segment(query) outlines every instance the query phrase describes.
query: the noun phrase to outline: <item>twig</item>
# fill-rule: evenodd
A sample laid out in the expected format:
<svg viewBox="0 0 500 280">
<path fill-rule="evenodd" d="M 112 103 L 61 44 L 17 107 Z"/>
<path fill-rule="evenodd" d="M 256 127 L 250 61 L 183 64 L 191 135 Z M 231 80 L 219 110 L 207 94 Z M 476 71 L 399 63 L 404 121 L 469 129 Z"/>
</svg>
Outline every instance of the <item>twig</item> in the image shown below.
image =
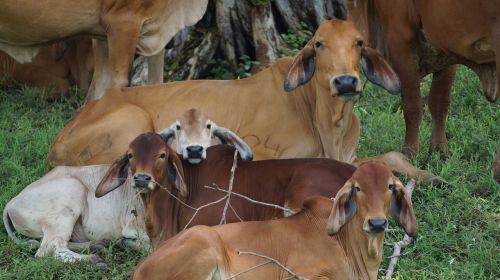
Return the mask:
<svg viewBox="0 0 500 280">
<path fill-rule="evenodd" d="M 227 199 L 225 204 L 224 207 L 221 219 L 219 224 L 225 224 L 227 223 L 226 218 L 227 209 L 228 209 L 230 202 L 230 198 L 232 191 L 234 180 L 235 171 L 237 166 L 237 159 L 238 151 L 239 150 L 235 149 L 233 160 L 233 162 L 230 175 L 228 190 L 227 195 Z"/>
<path fill-rule="evenodd" d="M 194 219 L 197 214 L 199 211 L 200 210 L 207 207 L 218 203 L 222 201 L 227 198 L 227 195 L 217 200 L 201 206 L 197 208 L 196 208 L 195 212 L 190 219 L 183 229 L 184 230 L 189 227 L 189 226 Z"/>
<path fill-rule="evenodd" d="M 406 234 L 405 235 L 403 239 L 403 240 L 393 243 L 394 251 L 393 249 L 393 253 L 390 257 L 389 256 L 390 262 L 386 271 L 385 279 L 387 280 L 390 279 L 393 273 L 397 263 L 400 256 L 404 255 L 405 254 L 401 254 L 401 250 L 412 242 L 412 238 Z M 412 179 L 407 183 L 406 187 L 410 200 L 415 186 L 415 181 L 416 180 Z"/>
<path fill-rule="evenodd" d="M 309 280 L 308 279 L 300 276 L 292 271 L 275 259 L 267 256 L 252 252 L 245 252 L 237 250 L 238 255 L 249 255 L 259 257 L 264 259 L 267 260 L 266 262 L 256 265 L 236 274 L 231 277 L 226 279 L 227 280 L 235 278 L 235 277 L 248 272 L 255 269 L 271 263 L 278 265 L 280 268 L 284 270 L 292 276 L 289 277 L 285 279 Z"/>
<path fill-rule="evenodd" d="M 236 196 L 237 196 L 253 203 L 266 206 L 276 208 L 274 209 L 279 209 L 283 211 L 285 211 L 291 214 L 295 214 L 295 212 L 290 209 L 277 205 L 263 202 L 252 199 L 244 195 L 234 192 L 231 193 Z M 221 188 L 215 184 L 214 183 L 212 188 L 212 186 L 203 186 L 206 188 L 215 190 L 223 192 L 228 193 L 228 191 L 224 189 Z"/>
</svg>

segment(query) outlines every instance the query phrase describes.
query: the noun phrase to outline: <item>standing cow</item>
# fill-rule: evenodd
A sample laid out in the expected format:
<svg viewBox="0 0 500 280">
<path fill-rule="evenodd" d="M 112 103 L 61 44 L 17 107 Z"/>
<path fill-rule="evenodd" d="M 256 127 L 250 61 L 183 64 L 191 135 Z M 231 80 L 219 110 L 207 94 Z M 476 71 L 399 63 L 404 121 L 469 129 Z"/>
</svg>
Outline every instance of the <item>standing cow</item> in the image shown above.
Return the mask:
<svg viewBox="0 0 500 280">
<path fill-rule="evenodd" d="M 42 45 L 75 36 L 88 35 L 99 40 L 94 40 L 95 64 L 95 69 L 87 100 L 97 99 L 103 95 L 107 87 L 114 86 L 127 86 L 129 82 L 129 75 L 135 53 L 149 57 L 149 83 L 160 83 L 163 79 L 163 63 L 164 47 L 177 31 L 187 26 L 195 24 L 203 15 L 206 9 L 208 0 L 122 0 L 90 0 L 86 1 L 74 0 L 63 1 L 53 0 L 38 1 L 34 0 L 1 0 L 0 5 L 0 50 L 4 51 L 22 63 L 31 61 Z"/>
</svg>

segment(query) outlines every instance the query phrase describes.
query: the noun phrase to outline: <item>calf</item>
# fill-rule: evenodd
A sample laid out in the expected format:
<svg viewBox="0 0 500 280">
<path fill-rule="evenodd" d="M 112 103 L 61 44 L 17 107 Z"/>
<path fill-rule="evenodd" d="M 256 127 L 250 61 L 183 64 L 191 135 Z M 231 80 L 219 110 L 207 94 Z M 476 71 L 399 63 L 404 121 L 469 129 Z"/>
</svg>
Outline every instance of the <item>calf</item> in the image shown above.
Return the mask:
<svg viewBox="0 0 500 280">
<path fill-rule="evenodd" d="M 154 247 L 164 240 L 170 238 L 186 227 L 197 224 L 208 225 L 216 225 L 220 223 L 224 204 L 220 203 L 196 211 L 196 217 L 193 208 L 198 208 L 218 200 L 222 201 L 225 193 L 208 189 L 202 186 L 215 184 L 226 191 L 233 162 L 234 148 L 226 145 L 217 145 L 207 149 L 207 158 L 199 164 L 193 165 L 181 159 L 166 143 L 166 139 L 155 133 L 146 133 L 138 136 L 130 144 L 127 152 L 113 164 L 97 188 L 95 196 L 100 197 L 120 186 L 129 173 L 134 179 L 133 185 L 141 195 L 145 204 L 146 214 L 146 229 Z M 284 206 L 296 211 L 301 209 L 304 198 L 311 195 L 333 196 L 353 173 L 355 169 L 352 165 L 329 159 L 285 159 L 287 160 L 238 161 L 233 184 L 232 191 L 263 202 Z M 271 219 L 285 216 L 283 210 L 252 203 L 233 194 L 230 200 L 231 210 L 227 212 L 226 222 L 237 222 L 240 218 L 246 221 Z"/>
<path fill-rule="evenodd" d="M 290 275 L 276 265 L 269 265 L 248 269 L 267 261 L 259 257 L 240 255 L 236 251 L 247 251 L 273 258 L 298 275 L 311 279 L 376 279 L 383 253 L 384 232 L 388 227 L 387 216 L 389 211 L 410 236 L 416 236 L 417 227 L 410 197 L 406 190 L 385 164 L 373 161 L 362 164 L 340 190 L 334 200 L 319 197 L 309 198 L 304 203 L 303 210 L 295 215 L 280 220 L 237 223 L 212 227 L 200 226 L 194 227 L 165 242 L 154 252 L 135 268 L 132 279 L 177 279 L 228 279 L 239 274 L 238 279 L 291 279 Z"/>
</svg>

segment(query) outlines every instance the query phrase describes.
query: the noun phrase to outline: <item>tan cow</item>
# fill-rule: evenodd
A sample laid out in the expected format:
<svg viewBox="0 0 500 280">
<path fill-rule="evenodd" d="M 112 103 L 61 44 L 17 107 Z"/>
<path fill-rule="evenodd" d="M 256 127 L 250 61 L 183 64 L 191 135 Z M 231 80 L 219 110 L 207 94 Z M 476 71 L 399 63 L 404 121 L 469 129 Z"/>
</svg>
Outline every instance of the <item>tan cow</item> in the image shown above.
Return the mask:
<svg viewBox="0 0 500 280">
<path fill-rule="evenodd" d="M 108 86 L 127 86 L 129 73 L 135 53 L 149 57 L 155 56 L 149 60 L 149 82 L 154 83 L 162 82 L 163 74 L 163 61 L 164 47 L 177 31 L 198 21 L 203 15 L 206 9 L 208 0 L 125 0 L 121 1 L 113 0 L 70 0 L 66 1 L 50 0 L 41 1 L 33 0 L 1 0 L 0 5 L 0 50 L 4 51 L 22 63 L 29 62 L 36 54 L 40 46 L 74 36 L 87 35 L 99 39 L 94 41 L 95 61 L 95 69 L 87 100 L 97 99 L 102 96 Z"/>
<path fill-rule="evenodd" d="M 278 220 L 236 223 L 211 227 L 197 226 L 181 233 L 163 243 L 134 270 L 132 279 L 165 280 L 169 279 L 182 280 L 228 279 L 239 274 L 235 279 L 291 279 L 289 274 L 273 263 L 251 269 L 267 260 L 255 256 L 239 255 L 237 251 L 251 252 L 275 259 L 293 272 L 308 279 L 376 279 L 383 254 L 384 233 L 388 225 L 387 216 L 389 212 L 411 237 L 417 234 L 417 226 L 410 196 L 399 180 L 394 176 L 385 164 L 375 161 L 362 164 L 337 194 L 333 202 L 328 198 L 314 197 L 305 201 L 301 213 Z"/>
<path fill-rule="evenodd" d="M 215 122 L 226 127 L 242 137 L 251 147 L 255 159 L 325 157 L 352 163 L 356 160 L 355 154 L 360 134 L 359 122 L 352 110 L 362 91 L 359 65 L 361 61 L 365 74 L 369 80 L 396 94 L 399 90 L 399 82 L 396 75 L 380 54 L 363 44 L 362 37 L 351 22 L 332 20 L 320 25 L 314 36 L 293 60 L 289 57 L 280 59 L 268 68 L 249 78 L 229 81 L 204 80 L 176 82 L 159 85 L 130 88 L 113 88 L 101 99 L 88 103 L 74 120 L 65 127 L 54 142 L 49 153 L 49 164 L 53 166 L 111 163 L 123 153 L 129 143 L 137 134 L 148 131 L 157 131 L 173 122 L 177 116 L 187 108 L 195 106 L 210 115 Z M 393 152 L 380 156 L 396 170 L 423 180 L 430 179 L 432 175 L 426 171 L 415 169 L 400 153 Z"/>
<path fill-rule="evenodd" d="M 76 38 L 62 42 L 42 47 L 31 63 L 21 64 L 5 53 L 0 52 L 0 84 L 5 85 L 24 84 L 28 86 L 38 88 L 49 91 L 50 87 L 54 87 L 50 95 L 45 96 L 49 99 L 54 99 L 68 94 L 71 86 L 78 85 L 81 90 L 86 92 L 90 85 L 94 62 L 91 39 L 87 38 Z M 64 50 L 58 51 L 60 45 L 64 45 Z"/>
</svg>

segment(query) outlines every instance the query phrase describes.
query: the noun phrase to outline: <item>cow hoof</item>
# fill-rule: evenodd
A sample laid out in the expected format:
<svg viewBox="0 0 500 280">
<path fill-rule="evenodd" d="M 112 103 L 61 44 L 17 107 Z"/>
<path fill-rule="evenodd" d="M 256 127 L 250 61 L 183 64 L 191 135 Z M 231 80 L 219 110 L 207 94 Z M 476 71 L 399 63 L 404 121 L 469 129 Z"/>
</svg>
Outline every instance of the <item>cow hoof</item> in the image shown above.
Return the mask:
<svg viewBox="0 0 500 280">
<path fill-rule="evenodd" d="M 92 257 L 92 261 L 96 266 L 98 269 L 103 270 L 108 270 L 109 268 L 107 264 L 102 258 L 97 255 L 93 255 Z"/>
<path fill-rule="evenodd" d="M 447 181 L 440 177 L 436 176 L 436 177 L 431 178 L 431 184 L 434 186 L 440 187 L 448 185 L 452 185 L 451 184 L 447 182 Z"/>
</svg>

